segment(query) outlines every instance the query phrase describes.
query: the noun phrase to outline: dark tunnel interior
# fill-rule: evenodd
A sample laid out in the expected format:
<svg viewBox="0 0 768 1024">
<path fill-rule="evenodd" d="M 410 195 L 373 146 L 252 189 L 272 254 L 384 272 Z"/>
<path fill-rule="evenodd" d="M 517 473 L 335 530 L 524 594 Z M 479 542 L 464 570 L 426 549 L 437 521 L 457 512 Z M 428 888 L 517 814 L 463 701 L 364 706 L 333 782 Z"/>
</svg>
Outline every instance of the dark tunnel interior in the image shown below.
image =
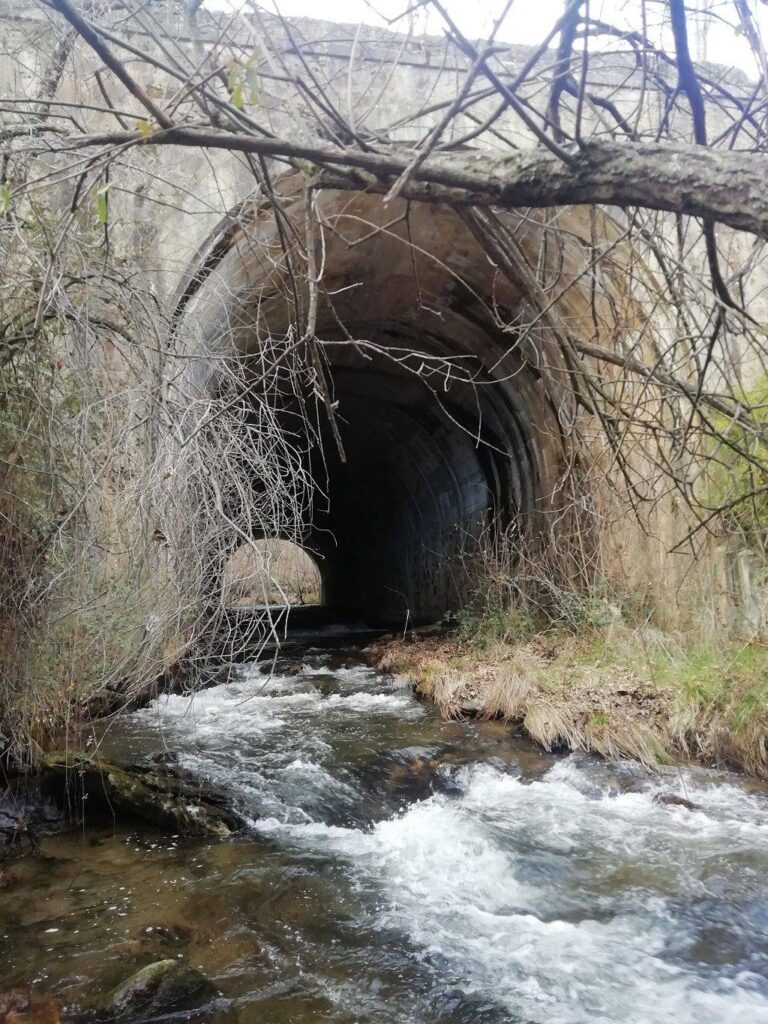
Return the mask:
<svg viewBox="0 0 768 1024">
<path fill-rule="evenodd" d="M 506 524 L 519 513 L 526 489 L 522 468 L 530 458 L 526 451 L 509 451 L 510 438 L 491 429 L 492 409 L 476 409 L 477 397 L 457 387 L 451 396 L 436 396 L 421 382 L 377 363 L 364 369 L 336 366 L 333 376 L 337 406 L 337 426 L 344 454 L 343 461 L 326 420 L 323 430 L 322 459 L 317 457 L 312 473 L 318 484 L 307 548 L 316 555 L 323 582 L 323 604 L 333 616 L 382 625 L 434 622 L 457 606 L 467 575 L 466 563 L 483 532 L 498 521 Z"/>
</svg>

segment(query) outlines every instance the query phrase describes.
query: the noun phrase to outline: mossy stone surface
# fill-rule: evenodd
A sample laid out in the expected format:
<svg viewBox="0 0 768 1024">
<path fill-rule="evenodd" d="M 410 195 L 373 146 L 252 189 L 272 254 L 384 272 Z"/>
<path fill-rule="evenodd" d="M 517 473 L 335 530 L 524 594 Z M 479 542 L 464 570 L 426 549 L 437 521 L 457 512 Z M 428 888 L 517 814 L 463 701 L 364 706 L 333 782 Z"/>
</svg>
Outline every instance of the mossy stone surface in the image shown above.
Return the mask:
<svg viewBox="0 0 768 1024">
<path fill-rule="evenodd" d="M 218 995 L 217 989 L 201 972 L 190 966 L 174 959 L 166 959 L 151 964 L 141 969 L 116 988 L 109 998 L 107 1008 L 110 1013 L 121 1019 L 129 1019 L 199 1007 Z"/>
</svg>

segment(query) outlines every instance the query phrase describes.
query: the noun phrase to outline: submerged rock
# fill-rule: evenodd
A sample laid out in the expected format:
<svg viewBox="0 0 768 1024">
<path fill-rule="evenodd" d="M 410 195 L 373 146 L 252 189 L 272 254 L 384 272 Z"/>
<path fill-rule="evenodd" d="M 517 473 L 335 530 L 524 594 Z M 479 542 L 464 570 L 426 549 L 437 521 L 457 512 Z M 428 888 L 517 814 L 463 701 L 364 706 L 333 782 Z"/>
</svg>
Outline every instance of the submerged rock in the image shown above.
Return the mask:
<svg viewBox="0 0 768 1024">
<path fill-rule="evenodd" d="M 676 794 L 656 794 L 653 798 L 653 802 L 663 806 L 680 806 L 692 811 L 699 809 L 697 805 L 688 799 Z"/>
<path fill-rule="evenodd" d="M 156 925 L 143 928 L 140 934 L 141 938 L 160 943 L 186 945 L 190 943 L 194 936 L 192 929 L 182 925 L 175 925 Z"/>
<path fill-rule="evenodd" d="M 44 761 L 45 772 L 69 790 L 76 786 L 81 797 L 88 796 L 93 804 L 102 804 L 129 813 L 177 833 L 225 837 L 242 828 L 246 821 L 231 807 L 231 801 L 226 794 L 182 769 L 170 764 L 136 765 L 118 765 L 96 757 L 74 751 L 46 754 Z"/>
<path fill-rule="evenodd" d="M 194 935 L 193 930 L 182 925 L 153 925 L 143 927 L 131 938 L 124 940 L 115 947 L 115 952 L 121 955 L 146 957 L 148 955 L 160 959 L 167 959 L 171 954 L 175 955 L 178 949 L 187 947 L 193 941 Z"/>
<path fill-rule="evenodd" d="M 61 1007 L 58 999 L 50 997 L 33 999 L 30 988 L 22 986 L 17 986 L 0 994 L 0 1020 L 5 1024 L 59 1024 Z"/>
<path fill-rule="evenodd" d="M 24 1013 L 30 1008 L 31 1000 L 29 989 L 22 986 L 17 986 L 0 993 L 0 1019 L 11 1013 Z"/>
<path fill-rule="evenodd" d="M 215 986 L 198 970 L 177 960 L 165 959 L 151 964 L 143 968 L 130 977 L 113 991 L 105 1008 L 113 1016 L 123 1019 L 139 1018 L 144 1019 L 149 1015 L 157 1015 L 196 1008 L 215 998 L 219 993 Z"/>
<path fill-rule="evenodd" d="M 12 888 L 14 886 L 18 883 L 18 877 L 12 872 L 0 865 L 0 890 Z M 2 1006 L 1 1001 L 0 1006 Z"/>
</svg>

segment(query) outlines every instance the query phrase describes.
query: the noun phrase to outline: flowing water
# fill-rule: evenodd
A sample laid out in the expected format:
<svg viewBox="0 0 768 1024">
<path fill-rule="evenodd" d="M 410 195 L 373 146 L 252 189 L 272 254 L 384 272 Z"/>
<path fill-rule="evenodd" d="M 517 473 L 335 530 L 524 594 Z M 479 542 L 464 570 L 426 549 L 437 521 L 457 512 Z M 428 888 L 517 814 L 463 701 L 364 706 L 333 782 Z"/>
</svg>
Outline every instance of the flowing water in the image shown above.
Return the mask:
<svg viewBox="0 0 768 1024">
<path fill-rule="evenodd" d="M 229 841 L 181 840 L 132 825 L 53 837 L 46 845 L 47 862 L 20 861 L 21 885 L 0 895 L 3 986 L 32 982 L 40 996 L 55 994 L 67 1005 L 86 1005 L 142 965 L 171 955 L 203 969 L 223 995 L 201 1018 L 213 1022 L 376 1024 L 588 1024 L 768 1024 L 768 796 L 734 778 L 695 770 L 655 777 L 630 764 L 614 767 L 591 757 L 541 755 L 499 723 L 444 723 L 402 681 L 354 663 L 343 665 L 344 655 L 315 651 L 291 675 L 269 677 L 254 665 L 195 697 L 169 696 L 126 718 L 105 740 L 105 753 L 136 759 L 176 751 L 183 765 L 227 790 L 252 824 L 245 834 Z M 683 792 L 697 808 L 660 805 L 654 795 Z"/>
</svg>

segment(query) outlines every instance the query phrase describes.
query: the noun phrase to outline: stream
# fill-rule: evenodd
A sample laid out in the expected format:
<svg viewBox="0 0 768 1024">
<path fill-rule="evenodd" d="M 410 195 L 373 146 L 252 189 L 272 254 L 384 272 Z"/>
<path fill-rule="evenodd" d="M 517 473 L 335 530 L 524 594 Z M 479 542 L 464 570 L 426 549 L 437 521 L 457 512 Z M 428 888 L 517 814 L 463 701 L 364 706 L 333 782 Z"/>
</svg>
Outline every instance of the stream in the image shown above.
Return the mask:
<svg viewBox="0 0 768 1024">
<path fill-rule="evenodd" d="M 144 964 L 166 957 L 181 958 L 213 979 L 223 996 L 197 1019 L 225 1024 L 664 1024 L 768 1024 L 768 796 L 763 788 L 724 774 L 691 769 L 652 775 L 633 763 L 614 765 L 584 755 L 544 755 L 496 722 L 446 723 L 400 679 L 368 669 L 354 652 L 311 649 L 287 674 L 270 676 L 258 665 L 240 666 L 227 681 L 193 697 L 167 696 L 119 720 L 102 741 L 106 757 L 136 761 L 168 750 L 183 766 L 224 788 L 251 824 L 245 833 L 225 841 L 181 839 L 129 822 L 52 836 L 44 845 L 45 860 L 28 858 L 13 865 L 21 884 L 0 896 L 2 987 L 32 984 L 39 997 L 61 998 L 65 1020 Z M 679 793 L 694 802 L 695 810 L 655 802 L 658 794 Z"/>
</svg>

